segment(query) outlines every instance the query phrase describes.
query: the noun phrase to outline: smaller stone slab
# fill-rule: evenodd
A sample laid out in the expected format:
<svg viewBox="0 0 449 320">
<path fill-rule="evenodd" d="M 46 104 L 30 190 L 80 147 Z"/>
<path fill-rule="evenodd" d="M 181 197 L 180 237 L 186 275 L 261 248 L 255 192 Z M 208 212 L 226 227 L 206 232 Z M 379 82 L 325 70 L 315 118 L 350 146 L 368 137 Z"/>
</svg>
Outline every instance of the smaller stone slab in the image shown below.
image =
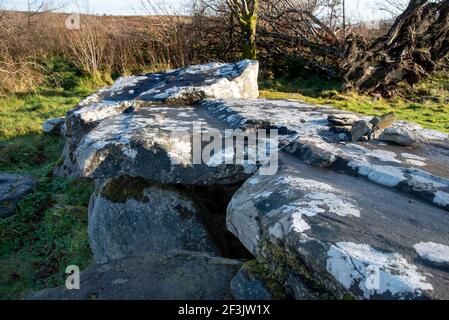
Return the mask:
<svg viewBox="0 0 449 320">
<path fill-rule="evenodd" d="M 230 287 L 230 282 L 239 270 L 241 266 L 241 262 L 237 260 L 231 260 L 212 256 L 206 253 L 185 251 L 171 251 L 165 254 L 148 253 L 142 256 L 129 257 L 106 264 L 94 265 L 81 274 L 80 290 L 68 290 L 63 286 L 53 289 L 49 289 L 34 293 L 24 298 L 28 300 L 173 300 L 228 300 L 232 299 Z"/>
<path fill-rule="evenodd" d="M 32 177 L 15 174 L 4 173 L 0 173 L 0 218 L 6 218 L 14 214 L 17 208 L 17 204 L 28 194 L 33 190 L 37 183 L 36 179 Z"/>
</svg>

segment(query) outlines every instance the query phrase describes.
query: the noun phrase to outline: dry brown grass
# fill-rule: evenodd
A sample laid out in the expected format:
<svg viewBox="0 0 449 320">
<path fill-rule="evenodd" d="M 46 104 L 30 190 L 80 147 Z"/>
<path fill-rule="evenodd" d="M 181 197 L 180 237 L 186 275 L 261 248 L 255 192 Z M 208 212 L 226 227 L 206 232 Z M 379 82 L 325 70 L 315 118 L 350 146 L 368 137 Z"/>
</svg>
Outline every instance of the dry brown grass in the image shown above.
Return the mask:
<svg viewBox="0 0 449 320">
<path fill-rule="evenodd" d="M 0 11 L 0 91 L 5 92 L 12 92 L 28 90 L 41 83 L 48 74 L 44 67 L 43 62 L 51 56 L 62 56 L 72 63 L 83 73 L 96 77 L 100 74 L 110 74 L 121 75 L 181 66 L 202 61 L 192 49 L 190 26 L 191 19 L 187 17 L 163 16 L 122 17 L 83 15 L 81 19 L 81 30 L 68 30 L 64 25 L 69 14 L 45 13 L 34 16 L 30 22 L 26 13 L 18 12 Z"/>
</svg>

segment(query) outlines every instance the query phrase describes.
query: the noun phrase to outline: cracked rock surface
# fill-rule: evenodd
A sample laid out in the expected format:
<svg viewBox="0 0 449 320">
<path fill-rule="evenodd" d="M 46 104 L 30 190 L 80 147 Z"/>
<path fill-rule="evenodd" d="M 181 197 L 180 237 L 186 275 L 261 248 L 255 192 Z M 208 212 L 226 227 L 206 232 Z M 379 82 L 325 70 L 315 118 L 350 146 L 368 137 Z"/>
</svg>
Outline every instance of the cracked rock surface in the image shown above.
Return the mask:
<svg viewBox="0 0 449 320">
<path fill-rule="evenodd" d="M 422 298 L 449 299 L 449 285 L 446 268 L 434 266 L 447 260 L 449 247 L 449 222 L 447 212 L 437 207 L 414 200 L 411 196 L 401 195 L 394 191 L 355 177 L 333 172 L 326 169 L 307 166 L 290 155 L 283 155 L 281 161 L 281 168 L 276 176 L 255 176 L 247 181 L 234 197 L 229 205 L 227 220 L 228 229 L 238 237 L 250 252 L 259 257 L 280 252 L 283 258 L 270 261 L 277 266 L 284 269 L 286 279 L 292 276 L 316 293 L 315 299 L 330 294 L 344 295 L 346 289 L 355 297 L 370 299 L 418 299 Z M 367 283 L 371 269 L 378 271 L 380 282 L 375 290 L 370 290 Z M 300 262 L 294 269 L 290 264 L 278 262 L 291 259 Z M 317 287 L 324 288 L 324 292 L 316 292 Z"/>
</svg>

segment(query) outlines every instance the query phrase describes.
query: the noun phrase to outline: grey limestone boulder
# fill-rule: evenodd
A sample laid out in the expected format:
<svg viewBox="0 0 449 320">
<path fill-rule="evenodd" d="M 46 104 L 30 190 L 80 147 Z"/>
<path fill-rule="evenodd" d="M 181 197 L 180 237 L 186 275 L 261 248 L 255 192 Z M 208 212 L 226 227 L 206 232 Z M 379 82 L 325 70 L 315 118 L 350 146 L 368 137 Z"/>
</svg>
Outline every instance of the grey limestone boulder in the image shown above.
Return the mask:
<svg viewBox="0 0 449 320">
<path fill-rule="evenodd" d="M 88 228 L 90 244 L 97 263 L 104 263 L 117 259 L 149 252 L 163 253 L 173 249 L 212 252 L 217 252 L 202 221 L 199 209 L 193 200 L 184 193 L 174 187 L 165 186 L 140 178 L 134 178 L 127 176 L 121 176 L 107 181 L 92 197 L 89 209 L 89 224 Z"/>
<path fill-rule="evenodd" d="M 251 272 L 246 268 L 242 268 L 232 280 L 230 284 L 233 297 L 237 300 L 273 300 L 273 297 L 270 291 L 267 287 L 263 279 L 261 279 L 258 275 Z"/>
<path fill-rule="evenodd" d="M 449 289 L 446 264 L 449 258 L 449 222 L 446 211 L 362 179 L 303 164 L 291 156 L 283 155 L 279 172 L 273 176 L 255 176 L 247 181 L 232 199 L 228 209 L 227 228 L 238 237 L 245 247 L 270 269 L 284 277 L 279 281 L 285 284 L 285 290 L 293 291 L 296 299 L 341 299 L 349 296 L 364 299 L 448 299 Z"/>
<path fill-rule="evenodd" d="M 328 117 L 342 112 L 328 107 L 315 106 L 293 101 L 267 100 L 259 99 L 248 101 L 237 100 L 217 101 L 206 101 L 201 104 L 206 106 L 209 113 L 226 123 L 231 127 L 254 127 L 277 128 L 280 134 L 279 138 L 282 151 L 292 154 L 307 164 L 330 169 L 334 171 L 364 178 L 374 183 L 406 193 L 420 199 L 449 210 L 449 172 L 447 150 L 449 146 L 449 136 L 445 133 L 424 129 L 416 124 L 400 121 L 396 121 L 392 128 L 404 128 L 415 133 L 427 141 L 413 146 L 400 146 L 395 143 L 387 143 L 376 140 L 361 142 L 342 141 L 341 137 L 329 127 Z M 367 117 L 363 120 L 369 121 L 372 117 Z"/>
</svg>

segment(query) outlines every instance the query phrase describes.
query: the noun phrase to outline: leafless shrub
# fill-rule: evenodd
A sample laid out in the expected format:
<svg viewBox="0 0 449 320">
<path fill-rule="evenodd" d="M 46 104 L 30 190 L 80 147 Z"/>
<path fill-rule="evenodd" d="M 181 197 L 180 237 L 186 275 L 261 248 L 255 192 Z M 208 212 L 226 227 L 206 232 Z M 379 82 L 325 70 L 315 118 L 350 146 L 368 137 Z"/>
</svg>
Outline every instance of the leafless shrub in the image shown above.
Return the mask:
<svg viewBox="0 0 449 320">
<path fill-rule="evenodd" d="M 107 33 L 98 18 L 94 16 L 83 16 L 81 22 L 79 30 L 72 30 L 68 32 L 66 36 L 68 53 L 73 63 L 82 71 L 94 77 L 98 77 L 101 68 L 105 61 L 105 51 L 108 44 Z"/>
</svg>

